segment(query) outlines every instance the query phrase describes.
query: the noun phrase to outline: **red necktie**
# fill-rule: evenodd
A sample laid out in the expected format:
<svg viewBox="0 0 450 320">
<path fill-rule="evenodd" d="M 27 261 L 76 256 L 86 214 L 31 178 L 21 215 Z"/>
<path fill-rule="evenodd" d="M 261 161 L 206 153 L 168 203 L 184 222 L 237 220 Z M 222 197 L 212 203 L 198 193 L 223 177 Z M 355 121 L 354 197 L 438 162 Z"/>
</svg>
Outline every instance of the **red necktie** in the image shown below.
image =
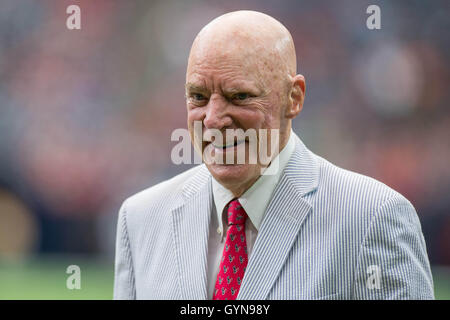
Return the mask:
<svg viewBox="0 0 450 320">
<path fill-rule="evenodd" d="M 240 286 L 244 276 L 248 261 L 246 240 L 245 231 L 245 223 L 247 216 L 247 214 L 237 199 L 232 201 L 227 205 L 228 227 L 226 240 L 216 281 L 213 300 L 235 300 L 238 294 Z"/>
</svg>

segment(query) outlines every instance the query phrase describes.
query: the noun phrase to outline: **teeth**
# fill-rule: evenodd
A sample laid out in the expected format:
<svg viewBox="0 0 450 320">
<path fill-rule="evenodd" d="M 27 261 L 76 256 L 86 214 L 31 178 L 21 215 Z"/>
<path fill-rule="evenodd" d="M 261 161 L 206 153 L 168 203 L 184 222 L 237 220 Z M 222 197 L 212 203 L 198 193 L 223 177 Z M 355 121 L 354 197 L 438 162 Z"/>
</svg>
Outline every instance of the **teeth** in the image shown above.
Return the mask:
<svg viewBox="0 0 450 320">
<path fill-rule="evenodd" d="M 226 148 L 234 146 L 234 142 L 233 144 L 225 145 L 218 145 L 214 144 L 213 143 L 214 147 L 219 148 Z"/>
<path fill-rule="evenodd" d="M 216 144 L 213 143 L 214 147 L 219 148 L 223 148 L 234 147 L 235 145 L 234 141 L 233 143 L 224 145 L 220 145 Z M 240 140 L 242 141 L 239 141 L 235 144 L 237 145 L 242 144 L 240 143 L 245 142 L 245 140 Z"/>
</svg>

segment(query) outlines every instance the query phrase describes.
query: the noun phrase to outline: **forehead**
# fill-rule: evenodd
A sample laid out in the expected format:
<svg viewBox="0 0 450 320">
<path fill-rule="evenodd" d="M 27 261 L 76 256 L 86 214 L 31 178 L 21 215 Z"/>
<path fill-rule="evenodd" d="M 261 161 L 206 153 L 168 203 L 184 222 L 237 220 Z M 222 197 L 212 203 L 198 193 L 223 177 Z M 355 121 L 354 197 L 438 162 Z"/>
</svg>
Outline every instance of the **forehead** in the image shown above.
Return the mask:
<svg viewBox="0 0 450 320">
<path fill-rule="evenodd" d="M 262 54 L 253 48 L 249 48 L 242 45 L 231 44 L 227 46 L 223 45 L 201 46 L 192 49 L 189 59 L 186 77 L 186 83 L 191 83 L 201 85 L 208 85 L 204 82 L 217 81 L 232 83 L 237 86 L 247 84 L 252 81 L 255 85 L 262 85 L 270 76 L 269 72 L 274 68 L 269 67 L 270 63 Z"/>
</svg>

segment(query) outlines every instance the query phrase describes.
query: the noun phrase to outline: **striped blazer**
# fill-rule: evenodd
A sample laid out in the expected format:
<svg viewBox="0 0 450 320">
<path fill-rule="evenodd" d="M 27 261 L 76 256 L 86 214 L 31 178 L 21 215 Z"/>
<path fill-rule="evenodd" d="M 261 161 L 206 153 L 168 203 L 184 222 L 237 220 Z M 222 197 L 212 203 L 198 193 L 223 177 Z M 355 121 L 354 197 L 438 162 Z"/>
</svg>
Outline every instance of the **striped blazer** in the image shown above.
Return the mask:
<svg viewBox="0 0 450 320">
<path fill-rule="evenodd" d="M 339 168 L 308 150 L 297 136 L 296 147 L 284 171 L 269 203 L 250 257 L 237 299 L 245 300 L 286 299 L 434 299 L 433 282 L 426 247 L 418 217 L 411 203 L 400 194 L 382 183 L 368 177 Z M 207 254 L 210 220 L 214 205 L 210 173 L 204 165 L 199 165 L 171 179 L 131 196 L 123 204 L 119 213 L 117 232 L 114 289 L 114 299 L 207 299 Z"/>
</svg>

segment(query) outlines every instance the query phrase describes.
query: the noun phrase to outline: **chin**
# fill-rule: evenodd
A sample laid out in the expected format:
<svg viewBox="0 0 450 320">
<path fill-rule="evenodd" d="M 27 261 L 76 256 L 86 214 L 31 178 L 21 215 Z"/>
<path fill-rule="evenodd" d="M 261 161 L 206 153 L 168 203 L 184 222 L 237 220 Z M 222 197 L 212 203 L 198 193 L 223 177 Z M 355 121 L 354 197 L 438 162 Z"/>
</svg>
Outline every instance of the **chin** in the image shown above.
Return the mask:
<svg viewBox="0 0 450 320">
<path fill-rule="evenodd" d="M 239 189 L 239 187 L 248 184 L 252 180 L 256 180 L 259 176 L 260 169 L 258 165 L 252 164 L 253 165 L 245 164 L 234 165 L 230 165 L 210 164 L 212 165 L 207 165 L 208 169 L 215 179 L 225 187 L 233 191 L 232 189 Z"/>
</svg>

